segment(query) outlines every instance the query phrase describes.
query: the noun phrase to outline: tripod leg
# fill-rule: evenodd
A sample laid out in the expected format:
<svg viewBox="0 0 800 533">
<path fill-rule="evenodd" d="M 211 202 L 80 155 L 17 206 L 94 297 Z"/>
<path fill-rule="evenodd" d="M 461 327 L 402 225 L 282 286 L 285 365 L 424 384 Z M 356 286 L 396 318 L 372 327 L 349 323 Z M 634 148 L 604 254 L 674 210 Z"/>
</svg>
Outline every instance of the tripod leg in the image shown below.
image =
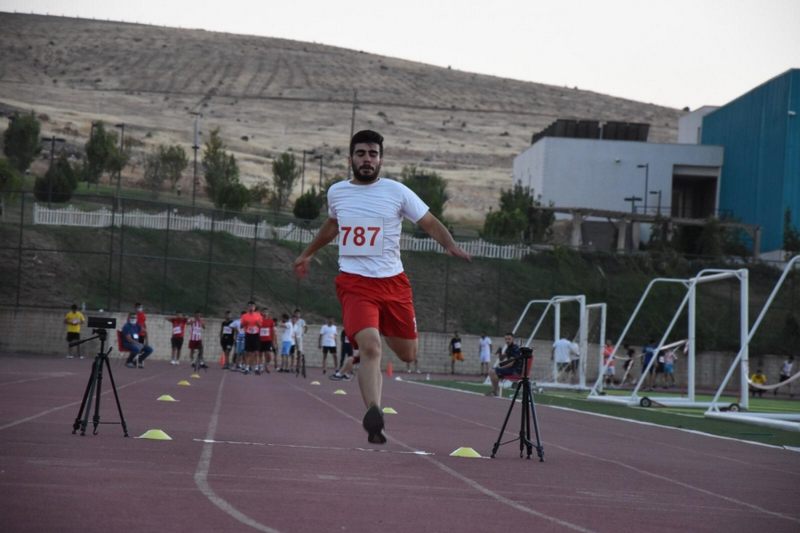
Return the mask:
<svg viewBox="0 0 800 533">
<path fill-rule="evenodd" d="M 103 359 L 102 357 L 98 363 L 95 396 L 95 412 L 93 418 L 93 434 L 96 435 L 98 430 L 98 426 L 100 422 L 100 405 L 102 385 L 102 379 Z"/>
<path fill-rule="evenodd" d="M 129 437 L 126 424 L 124 416 L 122 410 L 115 383 L 108 358 L 104 358 L 106 367 L 108 373 L 119 414 L 120 420 L 124 435 L 124 437 Z"/>
<path fill-rule="evenodd" d="M 80 423 L 81 435 L 85 435 L 86 428 L 88 424 L 88 420 L 91 412 L 92 399 L 96 389 L 97 383 L 97 377 L 101 368 L 99 358 L 98 356 L 93 363 L 92 371 L 88 388 L 85 409 L 83 417 Z"/>
<path fill-rule="evenodd" d="M 536 445 L 535 445 L 540 462 L 544 462 L 544 451 L 543 446 L 540 439 L 540 435 L 535 407 L 535 403 L 533 398 L 533 394 L 531 392 L 529 399 L 531 412 L 535 434 L 536 440 Z"/>
<path fill-rule="evenodd" d="M 494 444 L 492 449 L 491 458 L 494 458 L 498 449 L 501 444 L 502 437 L 504 433 L 509 419 L 519 393 L 519 386 L 517 386 L 514 395 L 511 400 L 510 405 L 505 418 L 496 442 Z"/>
<path fill-rule="evenodd" d="M 85 409 L 87 408 L 87 400 L 90 396 L 92 388 L 94 382 L 96 367 L 96 360 L 93 364 L 89 379 L 87 383 L 86 387 L 79 410 L 79 411 L 73 424 L 73 430 L 72 432 L 74 435 L 81 426 L 81 419 Z M 85 430 L 85 423 L 84 428 Z"/>
<path fill-rule="evenodd" d="M 522 418 L 521 428 L 525 430 L 521 429 L 520 442 L 524 442 L 527 454 L 525 458 L 530 459 L 532 454 L 532 446 L 530 429 L 531 425 L 531 413 L 529 405 L 530 405 L 531 391 L 529 381 L 525 380 L 523 381 Z"/>
</svg>

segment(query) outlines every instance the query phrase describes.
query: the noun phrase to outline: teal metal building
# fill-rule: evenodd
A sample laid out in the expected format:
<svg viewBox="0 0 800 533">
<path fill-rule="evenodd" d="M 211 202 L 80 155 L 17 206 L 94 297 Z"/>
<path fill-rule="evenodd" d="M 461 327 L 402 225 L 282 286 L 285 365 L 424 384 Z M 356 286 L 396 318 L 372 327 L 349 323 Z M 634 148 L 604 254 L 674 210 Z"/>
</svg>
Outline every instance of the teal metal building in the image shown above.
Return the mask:
<svg viewBox="0 0 800 533">
<path fill-rule="evenodd" d="M 702 118 L 701 144 L 720 145 L 724 147 L 724 161 L 720 177 L 718 209 L 746 223 L 760 225 L 762 229 L 761 253 L 781 249 L 783 245 L 783 222 L 785 208 L 791 209 L 793 227 L 800 228 L 800 69 L 791 69 L 759 86 Z"/>
</svg>

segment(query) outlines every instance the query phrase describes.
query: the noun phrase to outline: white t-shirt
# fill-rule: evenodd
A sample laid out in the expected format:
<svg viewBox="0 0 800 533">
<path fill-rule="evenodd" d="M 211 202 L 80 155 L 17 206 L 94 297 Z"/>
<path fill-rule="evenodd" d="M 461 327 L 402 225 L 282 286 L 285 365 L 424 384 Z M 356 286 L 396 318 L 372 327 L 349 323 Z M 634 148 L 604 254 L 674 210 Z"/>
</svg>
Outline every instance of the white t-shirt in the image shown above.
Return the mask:
<svg viewBox="0 0 800 533">
<path fill-rule="evenodd" d="M 320 330 L 321 342 L 322 347 L 336 347 L 337 327 L 334 325 L 323 325 Z"/>
<path fill-rule="evenodd" d="M 231 322 L 229 326 L 233 329 L 233 331 L 235 334 L 243 336 L 244 332 L 241 328 L 241 321 L 239 317 Z"/>
<path fill-rule="evenodd" d="M 430 209 L 411 189 L 401 183 L 385 178 L 379 178 L 376 182 L 366 185 L 357 185 L 347 181 L 337 182 L 328 189 L 328 217 L 338 220 L 339 268 L 343 272 L 376 278 L 391 277 L 404 271 L 400 256 L 400 241 L 403 217 L 416 224 Z"/>
<path fill-rule="evenodd" d="M 554 354 L 554 359 L 556 363 L 569 363 L 572 355 L 578 356 L 579 352 L 579 348 L 577 344 L 572 342 L 562 337 L 553 344 Z"/>
<path fill-rule="evenodd" d="M 301 340 L 305 332 L 306 327 L 306 323 L 304 319 L 298 317 L 298 320 L 293 324 L 294 328 L 294 334 L 296 338 Z"/>
<path fill-rule="evenodd" d="M 480 357 L 481 361 L 488 362 L 491 357 L 491 349 L 492 343 L 491 338 L 487 337 L 482 337 L 479 342 L 480 350 Z"/>
<path fill-rule="evenodd" d="M 282 333 L 281 331 L 281 342 L 290 342 L 294 345 L 294 326 L 291 321 L 281 322 Z"/>
</svg>

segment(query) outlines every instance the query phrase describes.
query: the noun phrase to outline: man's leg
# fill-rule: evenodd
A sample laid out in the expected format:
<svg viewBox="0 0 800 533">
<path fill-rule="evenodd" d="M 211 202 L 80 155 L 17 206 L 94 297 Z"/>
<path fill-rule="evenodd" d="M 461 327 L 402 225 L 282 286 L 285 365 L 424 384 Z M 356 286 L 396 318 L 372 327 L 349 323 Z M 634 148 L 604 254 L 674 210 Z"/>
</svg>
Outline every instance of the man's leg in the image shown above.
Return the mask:
<svg viewBox="0 0 800 533">
<path fill-rule="evenodd" d="M 490 394 L 495 396 L 498 394 L 499 386 L 499 379 L 496 373 L 497 372 L 490 372 L 489 375 L 491 383 L 491 387 L 492 387 Z"/>
<path fill-rule="evenodd" d="M 374 405 L 380 407 L 382 390 L 381 360 L 382 354 L 382 347 L 380 335 L 376 328 L 366 328 L 355 334 L 355 339 L 358 344 L 361 358 L 361 366 L 358 376 L 359 385 L 364 403 L 368 408 Z M 387 338 L 387 343 L 394 349 Z"/>
</svg>

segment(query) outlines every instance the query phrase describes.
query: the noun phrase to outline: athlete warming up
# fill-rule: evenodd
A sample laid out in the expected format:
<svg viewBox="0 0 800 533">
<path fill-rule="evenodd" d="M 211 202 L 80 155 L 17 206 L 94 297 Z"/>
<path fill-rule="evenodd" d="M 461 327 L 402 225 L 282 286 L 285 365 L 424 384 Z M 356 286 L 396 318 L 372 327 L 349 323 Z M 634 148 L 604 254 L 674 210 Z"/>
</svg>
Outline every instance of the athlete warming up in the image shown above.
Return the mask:
<svg viewBox="0 0 800 533">
<path fill-rule="evenodd" d="M 304 278 L 315 253 L 339 235 L 339 273 L 335 280 L 337 295 L 342 307 L 343 326 L 360 351 L 361 361 L 357 379 L 367 410 L 362 422 L 370 443 L 381 444 L 386 442 L 381 404 L 382 379 L 381 370 L 381 336 L 400 359 L 408 363 L 417 359 L 417 331 L 410 283 L 403 270 L 400 254 L 401 222 L 405 218 L 416 224 L 442 245 L 450 255 L 470 260 L 470 256 L 457 245 L 448 231 L 416 194 L 403 184 L 379 176 L 383 157 L 383 137 L 370 129 L 355 133 L 350 142 L 349 160 L 355 178 L 334 184 L 327 190 L 328 217 L 313 240 L 294 262 L 296 276 Z"/>
</svg>

